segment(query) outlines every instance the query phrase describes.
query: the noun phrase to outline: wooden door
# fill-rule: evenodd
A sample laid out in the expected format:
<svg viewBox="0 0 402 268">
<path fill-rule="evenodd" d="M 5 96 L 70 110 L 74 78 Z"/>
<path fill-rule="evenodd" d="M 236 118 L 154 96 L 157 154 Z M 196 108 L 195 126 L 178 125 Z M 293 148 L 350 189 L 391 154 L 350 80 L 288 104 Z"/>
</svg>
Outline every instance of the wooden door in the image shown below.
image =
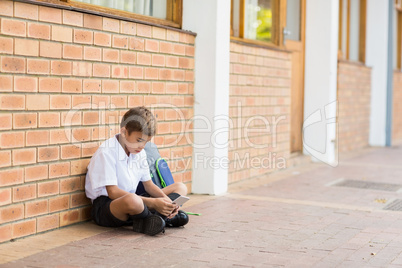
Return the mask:
<svg viewBox="0 0 402 268">
<path fill-rule="evenodd" d="M 290 135 L 290 147 L 291 153 L 301 152 L 303 147 L 302 140 L 303 113 L 304 93 L 304 67 L 305 27 L 305 0 L 287 0 L 286 25 L 286 31 L 291 33 L 285 36 L 285 45 L 286 49 L 292 51 L 292 58 L 291 63 L 292 68 L 291 89 L 291 107 L 290 120 L 291 124 Z"/>
</svg>

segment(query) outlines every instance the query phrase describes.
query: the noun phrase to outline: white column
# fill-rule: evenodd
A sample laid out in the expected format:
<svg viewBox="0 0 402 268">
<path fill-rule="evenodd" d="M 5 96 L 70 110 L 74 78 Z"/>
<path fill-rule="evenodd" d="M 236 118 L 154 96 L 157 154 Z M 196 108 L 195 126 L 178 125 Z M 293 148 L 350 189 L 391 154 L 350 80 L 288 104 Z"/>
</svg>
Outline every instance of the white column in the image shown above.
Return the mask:
<svg viewBox="0 0 402 268">
<path fill-rule="evenodd" d="M 194 93 L 195 97 L 194 112 L 194 142 L 192 184 L 192 192 L 203 194 L 220 194 L 227 191 L 228 177 L 228 164 L 229 90 L 230 33 L 230 0 L 183 0 L 183 23 L 182 28 L 197 33 L 195 45 L 195 88 Z"/>
<path fill-rule="evenodd" d="M 306 11 L 306 40 L 305 63 L 305 86 L 303 139 L 304 153 L 312 156 L 313 160 L 318 160 L 334 166 L 337 165 L 336 127 L 337 93 L 337 62 L 338 44 L 339 12 L 339 0 L 307 0 Z"/>
<path fill-rule="evenodd" d="M 372 67 L 371 78 L 371 102 L 369 143 L 373 146 L 385 146 L 386 140 L 386 121 L 387 89 L 387 75 L 388 53 L 388 31 L 389 1 L 381 0 L 368 0 L 367 3 L 366 38 L 366 65 Z"/>
</svg>

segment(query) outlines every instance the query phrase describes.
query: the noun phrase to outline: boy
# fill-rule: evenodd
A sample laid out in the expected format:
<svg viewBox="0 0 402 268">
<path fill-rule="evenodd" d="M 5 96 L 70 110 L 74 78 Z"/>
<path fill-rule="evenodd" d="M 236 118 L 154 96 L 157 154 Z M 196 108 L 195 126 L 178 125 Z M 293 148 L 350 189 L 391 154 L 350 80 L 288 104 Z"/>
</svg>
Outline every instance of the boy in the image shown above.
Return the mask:
<svg viewBox="0 0 402 268">
<path fill-rule="evenodd" d="M 152 182 L 144 149 L 145 145 L 156 133 L 156 120 L 150 111 L 144 107 L 135 107 L 126 112 L 122 119 L 120 133 L 102 143 L 91 159 L 86 177 L 85 189 L 87 197 L 91 199 L 93 204 L 91 212 L 92 217 L 98 225 L 109 227 L 116 227 L 132 225 L 133 231 L 151 235 L 155 235 L 163 231 L 165 226 L 182 226 L 188 222 L 188 216 L 170 201 L 181 195 L 186 195 L 187 189 L 183 183 L 175 183 L 164 188 L 160 189 Z M 137 186 L 140 180 L 150 197 L 139 196 L 135 194 Z"/>
</svg>

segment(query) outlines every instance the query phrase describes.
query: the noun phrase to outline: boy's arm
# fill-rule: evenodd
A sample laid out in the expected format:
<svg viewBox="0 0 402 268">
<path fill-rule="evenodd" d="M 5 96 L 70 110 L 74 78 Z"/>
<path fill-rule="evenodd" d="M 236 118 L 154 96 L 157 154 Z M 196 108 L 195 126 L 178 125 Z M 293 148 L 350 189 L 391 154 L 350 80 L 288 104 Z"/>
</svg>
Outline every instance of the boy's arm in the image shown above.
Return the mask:
<svg viewBox="0 0 402 268">
<path fill-rule="evenodd" d="M 140 197 L 147 206 L 156 210 L 162 214 L 171 218 L 175 216 L 178 213 L 179 207 L 172 203 L 171 199 L 158 187 L 151 181 L 153 180 L 149 180 L 145 182 L 143 182 L 143 184 L 145 189 L 148 194 L 154 198 L 149 198 L 140 196 Z"/>
<path fill-rule="evenodd" d="M 162 193 L 164 192 L 151 181 L 153 180 L 150 180 L 143 182 L 143 184 L 144 187 L 146 192 L 152 197 L 156 198 L 160 197 L 163 198 L 167 198 L 170 200 L 165 193 Z"/>
<path fill-rule="evenodd" d="M 107 187 L 106 185 L 107 194 L 108 192 L 108 197 L 113 200 L 121 197 L 127 194 L 129 194 L 130 193 L 126 191 L 121 189 L 116 185 L 108 185 Z"/>
</svg>

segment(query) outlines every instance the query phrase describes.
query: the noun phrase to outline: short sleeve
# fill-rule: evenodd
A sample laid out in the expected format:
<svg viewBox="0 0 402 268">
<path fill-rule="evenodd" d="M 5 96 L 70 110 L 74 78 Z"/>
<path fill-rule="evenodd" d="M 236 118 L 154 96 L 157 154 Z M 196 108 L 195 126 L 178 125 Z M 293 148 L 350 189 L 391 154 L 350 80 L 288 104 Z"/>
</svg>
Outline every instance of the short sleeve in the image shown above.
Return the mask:
<svg viewBox="0 0 402 268">
<path fill-rule="evenodd" d="M 112 154 L 112 153 L 106 150 L 98 150 L 92 158 L 88 167 L 88 173 L 91 184 L 93 190 L 110 185 L 117 185 L 116 166 L 116 158 Z"/>
<path fill-rule="evenodd" d="M 140 163 L 141 173 L 142 175 L 140 181 L 144 182 L 147 181 L 151 180 L 150 171 L 149 166 L 147 160 L 147 156 L 145 150 L 142 150 L 141 154 L 140 155 Z"/>
</svg>

